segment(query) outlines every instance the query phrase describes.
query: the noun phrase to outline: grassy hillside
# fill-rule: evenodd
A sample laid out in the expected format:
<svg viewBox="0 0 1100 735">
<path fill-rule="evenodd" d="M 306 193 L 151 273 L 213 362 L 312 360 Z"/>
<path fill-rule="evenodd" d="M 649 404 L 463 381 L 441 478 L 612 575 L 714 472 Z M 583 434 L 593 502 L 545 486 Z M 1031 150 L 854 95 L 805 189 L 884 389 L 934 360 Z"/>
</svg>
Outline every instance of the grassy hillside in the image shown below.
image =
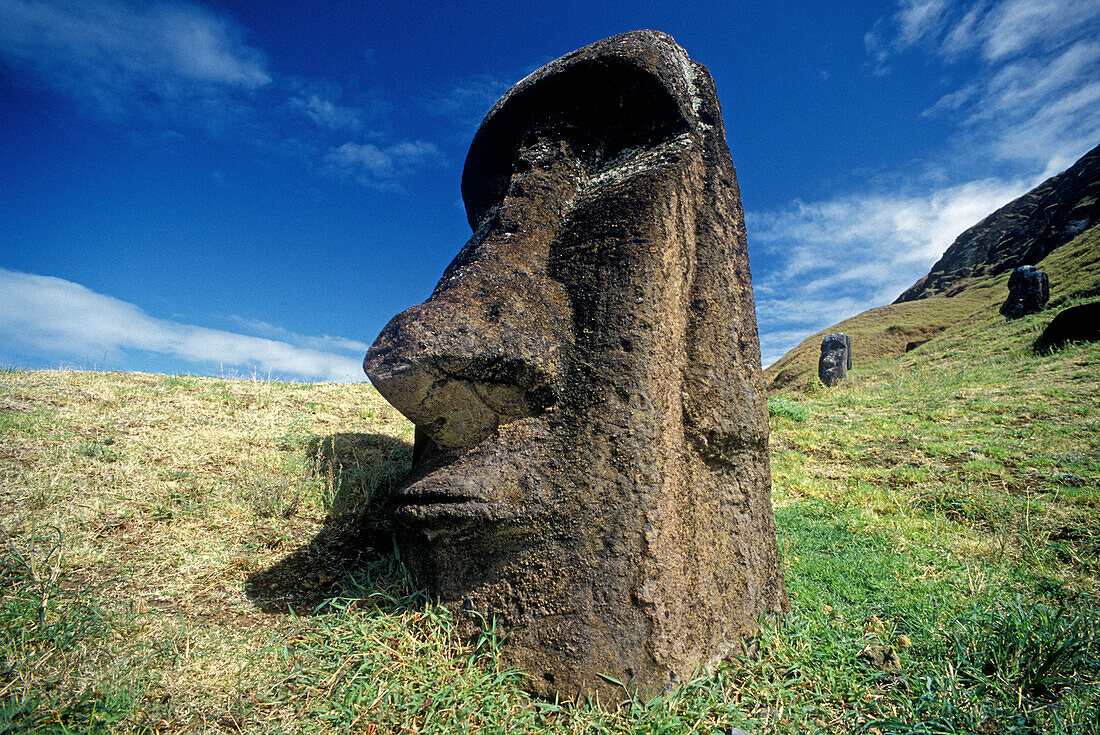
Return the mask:
<svg viewBox="0 0 1100 735">
<path fill-rule="evenodd" d="M 991 310 L 995 314 L 1007 295 L 1007 283 L 1010 271 L 998 275 L 967 279 L 958 282 L 944 295 L 871 309 L 809 337 L 765 370 L 765 379 L 771 392 L 787 389 L 803 390 L 816 382 L 817 365 L 822 337 L 833 332 L 845 332 L 851 337 L 854 360 L 852 379 L 877 371 L 884 360 L 893 360 L 905 354 L 907 344 L 933 338 L 954 325 L 962 326 L 973 319 L 986 320 Z M 1051 308 L 1055 309 L 1080 296 L 1100 294 L 1100 224 L 1048 255 L 1038 266 L 1047 273 L 1051 284 Z"/>
<path fill-rule="evenodd" d="M 1100 732 L 1100 345 L 1074 346 L 1045 357 L 1028 350 L 1052 311 L 1006 323 L 991 306 L 916 351 L 860 371 L 854 383 L 772 397 L 774 499 L 792 613 L 763 632 L 757 653 L 659 699 L 605 710 L 532 700 L 518 687 L 522 675 L 499 667 L 494 637 L 460 642 L 445 613 L 408 580 L 381 533 L 357 534 L 355 520 L 408 466 L 412 428 L 368 386 L 309 385 L 132 374 L 4 370 L 0 379 L 0 732 L 715 733 L 736 725 L 753 733 Z M 880 672 L 862 663 L 860 653 L 877 644 L 897 651 L 901 671 Z"/>
</svg>

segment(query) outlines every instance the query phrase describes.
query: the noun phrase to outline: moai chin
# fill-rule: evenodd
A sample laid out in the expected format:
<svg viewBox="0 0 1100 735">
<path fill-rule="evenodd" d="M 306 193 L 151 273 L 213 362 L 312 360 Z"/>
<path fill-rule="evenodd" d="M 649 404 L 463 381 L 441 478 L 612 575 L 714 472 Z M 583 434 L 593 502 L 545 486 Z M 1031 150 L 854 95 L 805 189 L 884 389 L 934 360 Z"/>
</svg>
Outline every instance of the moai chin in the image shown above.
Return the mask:
<svg viewBox="0 0 1100 735">
<path fill-rule="evenodd" d="M 556 60 L 516 84 L 489 112 L 472 141 L 461 184 L 472 234 L 427 301 L 393 317 L 365 357 L 364 368 L 379 392 L 416 425 L 413 472 L 390 502 L 402 558 L 418 581 L 447 604 L 466 633 L 493 619 L 505 634 L 503 657 L 528 673 L 530 689 L 539 694 L 618 701 L 627 693 L 610 678 L 643 695 L 657 693 L 737 653 L 763 617 L 780 614 L 787 608 L 770 501 L 766 405 L 739 192 L 711 76 L 666 34 L 641 30 L 601 41 Z"/>
</svg>

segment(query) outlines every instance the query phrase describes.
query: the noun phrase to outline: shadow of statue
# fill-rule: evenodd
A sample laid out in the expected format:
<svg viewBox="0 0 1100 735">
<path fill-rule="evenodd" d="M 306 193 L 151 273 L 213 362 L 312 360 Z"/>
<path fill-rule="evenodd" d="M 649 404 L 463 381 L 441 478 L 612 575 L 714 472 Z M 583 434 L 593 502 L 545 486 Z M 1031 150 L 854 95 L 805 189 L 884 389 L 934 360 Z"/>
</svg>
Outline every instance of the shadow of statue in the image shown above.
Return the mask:
<svg viewBox="0 0 1100 735">
<path fill-rule="evenodd" d="M 396 557 L 391 526 L 383 510 L 390 493 L 402 482 L 409 471 L 413 448 L 411 443 L 382 434 L 337 433 L 333 435 L 313 438 L 303 447 L 312 476 L 324 490 L 327 515 L 322 528 L 314 538 L 271 566 L 250 574 L 245 583 L 245 593 L 260 610 L 270 613 L 293 612 L 299 615 L 310 615 L 322 610 L 329 599 L 351 596 L 371 597 L 378 594 L 389 600 L 415 593 L 402 566 Z"/>
</svg>

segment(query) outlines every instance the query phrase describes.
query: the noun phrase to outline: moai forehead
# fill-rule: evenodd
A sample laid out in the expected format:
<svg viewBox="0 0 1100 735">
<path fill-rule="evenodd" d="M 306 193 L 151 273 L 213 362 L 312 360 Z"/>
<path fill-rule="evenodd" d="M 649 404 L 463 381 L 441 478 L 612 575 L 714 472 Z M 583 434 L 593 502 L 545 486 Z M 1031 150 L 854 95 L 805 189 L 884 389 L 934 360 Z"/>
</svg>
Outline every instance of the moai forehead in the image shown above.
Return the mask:
<svg viewBox="0 0 1100 735">
<path fill-rule="evenodd" d="M 418 444 L 412 476 L 391 503 L 402 556 L 418 580 L 453 608 L 461 627 L 494 618 L 507 633 L 505 658 L 531 673 L 531 688 L 540 693 L 621 699 L 608 676 L 651 694 L 718 662 L 754 632 L 759 617 L 786 609 L 770 504 L 765 401 L 739 193 L 711 77 L 665 34 L 644 30 L 607 39 L 554 61 L 515 85 L 490 111 L 471 144 L 461 187 L 474 234 L 445 272 L 429 300 L 394 317 L 367 354 L 363 366 L 381 393 L 417 425 Z"/>
</svg>

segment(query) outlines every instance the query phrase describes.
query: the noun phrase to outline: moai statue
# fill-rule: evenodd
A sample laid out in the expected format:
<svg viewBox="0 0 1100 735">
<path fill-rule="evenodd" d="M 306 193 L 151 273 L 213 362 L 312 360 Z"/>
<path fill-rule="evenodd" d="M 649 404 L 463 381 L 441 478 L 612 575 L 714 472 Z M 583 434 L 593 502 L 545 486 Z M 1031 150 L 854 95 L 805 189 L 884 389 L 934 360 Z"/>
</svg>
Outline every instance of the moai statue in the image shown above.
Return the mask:
<svg viewBox="0 0 1100 735">
<path fill-rule="evenodd" d="M 1000 313 L 1010 320 L 1018 318 L 1041 311 L 1045 308 L 1049 298 L 1049 281 L 1046 273 L 1029 264 L 1015 268 L 1008 281 L 1009 295 L 1000 308 Z"/>
<path fill-rule="evenodd" d="M 826 387 L 832 387 L 846 379 L 852 364 L 852 357 L 851 342 L 848 335 L 841 333 L 834 333 L 825 337 L 822 342 L 818 370 L 819 378 Z"/>
<path fill-rule="evenodd" d="M 763 617 L 781 614 L 787 607 L 770 500 L 766 405 L 739 192 L 711 76 L 667 35 L 643 30 L 606 39 L 552 62 L 515 85 L 489 112 L 472 141 L 461 184 L 473 235 L 444 273 L 430 299 L 394 317 L 370 349 L 363 366 L 379 392 L 416 425 L 413 471 L 390 503 L 402 559 L 417 579 L 448 606 L 468 634 L 492 619 L 504 633 L 503 658 L 528 672 L 530 689 L 539 694 L 618 701 L 630 692 L 656 694 L 740 651 Z"/>
</svg>

